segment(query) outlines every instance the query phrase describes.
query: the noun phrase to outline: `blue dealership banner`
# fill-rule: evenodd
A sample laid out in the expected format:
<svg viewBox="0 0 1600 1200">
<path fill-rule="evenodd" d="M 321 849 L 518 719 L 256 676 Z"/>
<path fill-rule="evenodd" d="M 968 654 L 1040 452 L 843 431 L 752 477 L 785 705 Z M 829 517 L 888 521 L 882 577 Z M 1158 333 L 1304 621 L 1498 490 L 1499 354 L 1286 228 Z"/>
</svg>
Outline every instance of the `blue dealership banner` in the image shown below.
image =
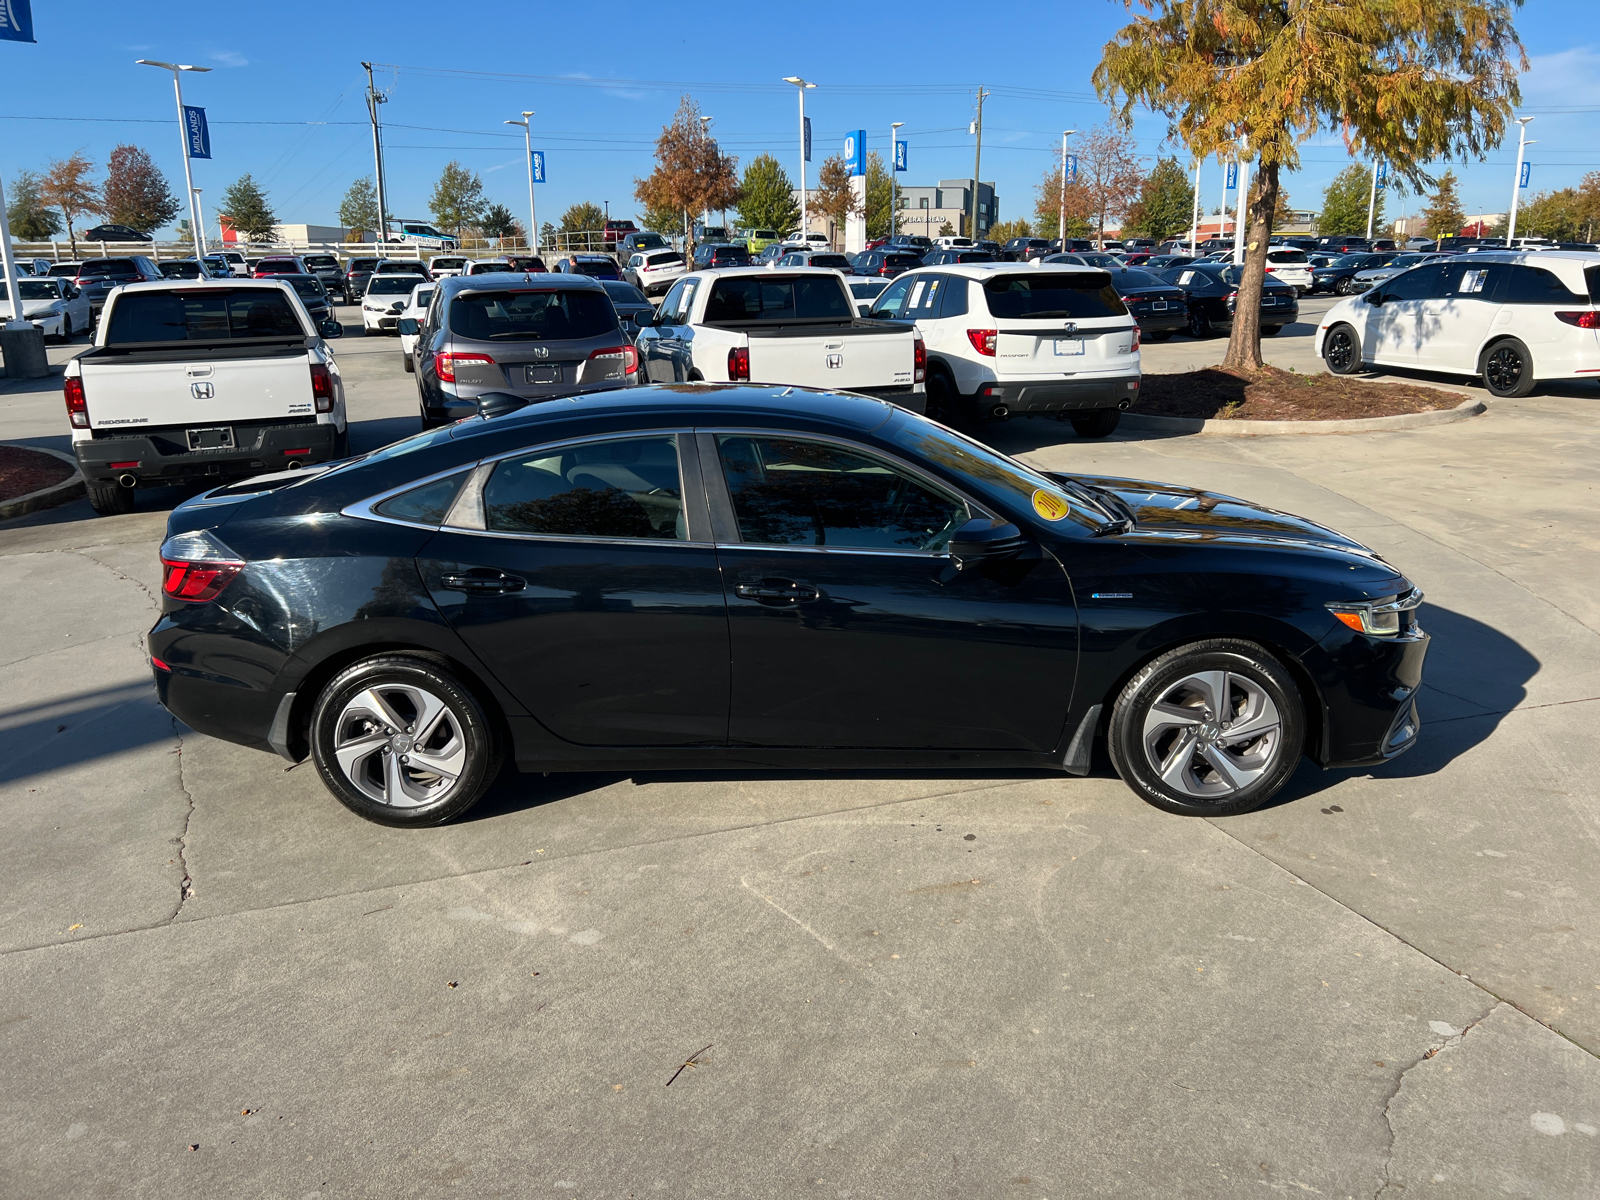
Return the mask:
<svg viewBox="0 0 1600 1200">
<path fill-rule="evenodd" d="M 205 109 L 200 107 L 184 105 L 185 134 L 189 157 L 193 159 L 208 159 L 212 158 Z M 7 0 L 0 0 L 1 4 Z"/>
<path fill-rule="evenodd" d="M 531 166 L 533 183 L 546 183 L 546 166 L 545 151 L 531 151 Z"/>
<path fill-rule="evenodd" d="M 867 172 L 866 166 L 867 156 L 865 130 L 858 130 L 846 135 L 843 155 L 850 176 L 864 176 Z"/>
<path fill-rule="evenodd" d="M 894 167 L 895 172 L 904 172 L 908 170 L 908 144 L 904 141 L 898 140 L 895 142 Z"/>
<path fill-rule="evenodd" d="M 1376 189 L 1381 190 L 1386 189 L 1387 173 L 1387 160 L 1379 160 L 1377 165 L 1376 180 Z"/>
<path fill-rule="evenodd" d="M 812 127 L 810 117 L 805 117 L 803 128 L 803 161 L 808 162 L 812 161 Z"/>
<path fill-rule="evenodd" d="M 1519 188 L 1526 188 L 1529 183 L 1531 175 L 1531 162 L 1524 161 L 1522 165 L 1518 184 Z"/>
<path fill-rule="evenodd" d="M 1078 159 L 1076 155 L 1067 155 L 1065 163 L 1065 171 L 1067 180 L 1071 182 L 1076 180 L 1078 172 Z"/>
<path fill-rule="evenodd" d="M 31 43 L 35 42 L 31 9 L 31 0 L 0 0 L 0 40 L 10 40 Z"/>
<path fill-rule="evenodd" d="M 1238 164 L 1235 162 L 1229 162 L 1227 166 L 1225 186 L 1225 190 L 1236 190 L 1238 185 Z"/>
</svg>

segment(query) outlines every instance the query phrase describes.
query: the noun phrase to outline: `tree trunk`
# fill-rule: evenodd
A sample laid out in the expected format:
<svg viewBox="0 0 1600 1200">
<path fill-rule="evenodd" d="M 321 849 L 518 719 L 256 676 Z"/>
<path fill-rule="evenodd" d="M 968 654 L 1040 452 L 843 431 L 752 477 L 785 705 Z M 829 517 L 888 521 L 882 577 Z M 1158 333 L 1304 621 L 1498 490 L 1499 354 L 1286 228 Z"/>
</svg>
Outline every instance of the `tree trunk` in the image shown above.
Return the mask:
<svg viewBox="0 0 1600 1200">
<path fill-rule="evenodd" d="M 1243 276 L 1238 288 L 1228 347 L 1223 366 L 1254 371 L 1264 366 L 1260 343 L 1260 313 L 1268 246 L 1279 193 L 1279 169 L 1276 163 L 1262 162 L 1259 167 L 1257 196 L 1248 206 Z"/>
</svg>

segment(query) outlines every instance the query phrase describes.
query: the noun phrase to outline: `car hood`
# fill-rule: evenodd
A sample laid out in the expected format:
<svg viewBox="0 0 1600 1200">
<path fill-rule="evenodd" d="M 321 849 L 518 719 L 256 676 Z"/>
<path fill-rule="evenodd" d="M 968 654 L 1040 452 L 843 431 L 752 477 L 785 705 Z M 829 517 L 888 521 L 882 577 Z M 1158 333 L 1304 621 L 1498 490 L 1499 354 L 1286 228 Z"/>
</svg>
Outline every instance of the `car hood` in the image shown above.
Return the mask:
<svg viewBox="0 0 1600 1200">
<path fill-rule="evenodd" d="M 57 311 L 57 307 L 67 302 L 58 299 L 54 300 L 26 300 L 22 301 L 23 317 L 29 317 L 39 314 Z M 6 300 L 0 300 L 0 316 L 9 319 L 12 315 L 13 310 L 10 302 Z"/>
</svg>

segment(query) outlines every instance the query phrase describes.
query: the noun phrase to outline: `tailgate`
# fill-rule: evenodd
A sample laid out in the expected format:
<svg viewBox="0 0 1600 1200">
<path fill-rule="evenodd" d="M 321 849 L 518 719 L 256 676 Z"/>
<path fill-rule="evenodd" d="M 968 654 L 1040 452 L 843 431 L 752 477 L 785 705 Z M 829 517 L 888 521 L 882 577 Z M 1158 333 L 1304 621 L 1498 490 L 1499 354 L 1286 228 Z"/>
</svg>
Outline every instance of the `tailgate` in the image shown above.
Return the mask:
<svg viewBox="0 0 1600 1200">
<path fill-rule="evenodd" d="M 308 355 L 305 351 L 261 357 L 209 358 L 202 352 L 182 360 L 141 361 L 136 357 L 105 359 L 84 358 L 80 363 L 91 429 L 175 426 L 203 426 L 238 421 L 315 416 Z"/>
<path fill-rule="evenodd" d="M 816 333 L 783 330 L 749 331 L 750 382 L 847 390 L 912 386 L 914 365 L 914 331 L 909 327 L 902 330 L 848 328 Z"/>
<path fill-rule="evenodd" d="M 1078 322 L 1075 328 L 1018 322 L 1012 329 L 999 328 L 996 349 L 996 374 L 1003 377 L 1007 375 L 1072 374 L 1085 371 L 1102 371 L 1128 361 L 1134 330 L 1127 318 L 1116 318 L 1100 322 Z"/>
</svg>

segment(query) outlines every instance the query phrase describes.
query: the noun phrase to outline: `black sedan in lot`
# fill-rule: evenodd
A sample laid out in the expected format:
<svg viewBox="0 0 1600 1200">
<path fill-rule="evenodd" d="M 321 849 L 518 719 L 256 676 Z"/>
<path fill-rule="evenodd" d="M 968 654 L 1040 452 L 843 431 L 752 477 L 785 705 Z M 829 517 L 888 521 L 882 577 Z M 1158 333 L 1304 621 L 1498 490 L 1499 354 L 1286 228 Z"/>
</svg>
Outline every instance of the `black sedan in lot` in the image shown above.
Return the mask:
<svg viewBox="0 0 1600 1200">
<path fill-rule="evenodd" d="M 1415 701 L 1428 640 L 1414 619 L 1421 593 L 1377 554 L 1319 524 L 1227 497 L 1153 482 L 1043 474 L 927 419 L 873 398 L 789 388 L 656 386 L 525 405 L 501 396 L 476 416 L 327 468 L 260 477 L 207 492 L 173 511 L 163 547 L 163 613 L 147 638 L 160 701 L 195 730 L 299 760 L 309 755 L 333 795 L 364 818 L 395 825 L 434 825 L 470 808 L 508 757 L 525 771 L 1023 768 L 1086 774 L 1098 751 L 1146 801 L 1177 814 L 1224 815 L 1256 808 L 1276 793 L 1306 754 L 1324 766 L 1377 764 L 1412 746 L 1420 729 Z"/>
<path fill-rule="evenodd" d="M 1136 268 L 1113 268 L 1108 270 L 1113 286 L 1140 328 L 1143 341 L 1164 342 L 1175 332 L 1186 329 L 1189 323 L 1187 295 L 1181 288 L 1154 273 Z"/>
<path fill-rule="evenodd" d="M 1391 253 L 1376 253 L 1362 252 L 1339 255 L 1321 266 L 1313 265 L 1311 293 L 1330 292 L 1339 295 L 1346 295 L 1351 293 L 1356 272 L 1378 267 L 1391 258 L 1396 257 Z"/>
<path fill-rule="evenodd" d="M 1243 267 L 1227 263 L 1197 263 L 1163 272 L 1160 278 L 1184 292 L 1187 313 L 1186 328 L 1191 337 L 1204 338 L 1232 327 L 1238 289 L 1243 276 Z M 1267 275 L 1263 282 L 1260 312 L 1260 332 L 1269 336 L 1278 334 L 1283 326 L 1295 322 L 1298 317 L 1298 291 L 1293 286 L 1278 282 Z"/>
<path fill-rule="evenodd" d="M 856 275 L 876 276 L 888 279 L 923 265 L 923 258 L 919 253 L 891 248 L 881 248 L 863 252 L 855 257 L 852 266 L 852 273 Z"/>
</svg>

